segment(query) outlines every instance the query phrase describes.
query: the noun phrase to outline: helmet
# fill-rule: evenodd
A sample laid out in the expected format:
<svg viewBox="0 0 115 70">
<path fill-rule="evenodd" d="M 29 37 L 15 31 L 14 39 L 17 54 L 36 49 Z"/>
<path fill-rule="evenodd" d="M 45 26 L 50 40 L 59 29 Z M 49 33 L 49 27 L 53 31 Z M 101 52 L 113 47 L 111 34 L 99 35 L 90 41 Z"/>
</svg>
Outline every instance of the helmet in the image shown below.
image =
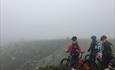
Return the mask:
<svg viewBox="0 0 115 70">
<path fill-rule="evenodd" d="M 78 39 L 77 38 L 76 36 L 75 36 L 73 36 L 71 40 L 73 41 Z"/>
<path fill-rule="evenodd" d="M 96 36 L 94 35 L 92 36 L 91 37 L 92 40 L 96 40 Z"/>
<path fill-rule="evenodd" d="M 102 36 L 101 36 L 100 40 L 102 41 L 108 38 L 106 37 L 108 36 L 104 35 Z"/>
</svg>

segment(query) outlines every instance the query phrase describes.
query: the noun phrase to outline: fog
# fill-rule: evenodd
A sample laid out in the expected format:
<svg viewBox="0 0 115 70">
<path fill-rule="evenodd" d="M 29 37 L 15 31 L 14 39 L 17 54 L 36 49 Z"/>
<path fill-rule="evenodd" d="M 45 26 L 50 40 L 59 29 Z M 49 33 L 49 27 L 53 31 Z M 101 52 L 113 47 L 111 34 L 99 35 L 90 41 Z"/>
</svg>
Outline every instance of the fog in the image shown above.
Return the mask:
<svg viewBox="0 0 115 70">
<path fill-rule="evenodd" d="M 51 39 L 59 39 L 73 36 L 74 35 L 78 36 L 80 38 L 90 38 L 91 35 L 96 35 L 99 37 L 104 34 L 108 36 L 110 38 L 115 38 L 115 4 L 114 0 L 1 0 L 1 11 L 0 20 L 1 18 L 0 26 L 0 30 L 1 42 L 6 42 L 22 40 L 32 40 Z"/>
</svg>

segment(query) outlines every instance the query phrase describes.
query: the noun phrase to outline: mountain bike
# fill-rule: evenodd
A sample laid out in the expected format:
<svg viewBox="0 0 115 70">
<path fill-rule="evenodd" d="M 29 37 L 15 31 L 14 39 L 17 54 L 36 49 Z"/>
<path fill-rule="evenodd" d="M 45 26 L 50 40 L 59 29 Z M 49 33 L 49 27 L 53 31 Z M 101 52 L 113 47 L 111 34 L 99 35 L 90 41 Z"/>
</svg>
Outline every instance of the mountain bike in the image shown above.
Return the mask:
<svg viewBox="0 0 115 70">
<path fill-rule="evenodd" d="M 84 52 L 83 53 L 82 51 L 81 56 L 79 59 L 79 63 L 77 67 L 76 65 L 76 69 L 79 70 L 99 70 L 97 64 L 94 62 L 89 61 L 91 60 L 84 60 L 82 57 L 82 56 Z M 71 56 L 68 56 L 68 58 L 63 58 L 60 63 L 60 65 L 68 67 L 71 67 Z"/>
</svg>

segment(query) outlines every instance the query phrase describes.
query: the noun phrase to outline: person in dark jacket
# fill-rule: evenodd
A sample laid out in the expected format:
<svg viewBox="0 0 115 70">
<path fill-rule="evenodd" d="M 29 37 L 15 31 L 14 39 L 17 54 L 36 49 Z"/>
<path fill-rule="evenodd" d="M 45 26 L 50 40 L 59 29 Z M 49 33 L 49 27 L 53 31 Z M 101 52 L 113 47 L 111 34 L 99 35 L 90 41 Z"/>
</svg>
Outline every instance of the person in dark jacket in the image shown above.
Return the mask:
<svg viewBox="0 0 115 70">
<path fill-rule="evenodd" d="M 103 49 L 102 52 L 102 61 L 105 69 L 106 68 L 107 68 L 112 56 L 112 47 L 111 49 L 112 44 L 113 43 L 111 43 L 107 40 L 107 36 L 103 35 L 100 40 L 101 40 Z"/>
<path fill-rule="evenodd" d="M 98 49 L 96 49 L 97 42 L 96 37 L 95 35 L 91 37 L 92 41 L 89 49 L 88 48 L 88 52 L 90 52 L 90 59 L 91 61 L 95 61 L 96 55 Z"/>
</svg>

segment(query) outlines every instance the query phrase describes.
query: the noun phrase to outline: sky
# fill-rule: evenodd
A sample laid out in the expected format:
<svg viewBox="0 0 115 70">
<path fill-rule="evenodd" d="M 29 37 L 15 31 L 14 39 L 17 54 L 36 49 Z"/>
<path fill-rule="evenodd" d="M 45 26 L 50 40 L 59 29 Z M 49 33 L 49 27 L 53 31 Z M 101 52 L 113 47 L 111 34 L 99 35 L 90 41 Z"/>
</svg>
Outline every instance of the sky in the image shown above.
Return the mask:
<svg viewBox="0 0 115 70">
<path fill-rule="evenodd" d="M 110 38 L 115 38 L 115 1 L 113 0 L 1 0 L 0 13 L 0 30 L 1 42 L 15 41 L 22 40 L 31 40 L 50 39 L 57 39 L 69 37 L 77 35 L 76 36 L 79 38 L 90 38 L 90 36 L 94 35 L 98 36 L 98 38 L 102 35 L 106 35 Z"/>
</svg>

